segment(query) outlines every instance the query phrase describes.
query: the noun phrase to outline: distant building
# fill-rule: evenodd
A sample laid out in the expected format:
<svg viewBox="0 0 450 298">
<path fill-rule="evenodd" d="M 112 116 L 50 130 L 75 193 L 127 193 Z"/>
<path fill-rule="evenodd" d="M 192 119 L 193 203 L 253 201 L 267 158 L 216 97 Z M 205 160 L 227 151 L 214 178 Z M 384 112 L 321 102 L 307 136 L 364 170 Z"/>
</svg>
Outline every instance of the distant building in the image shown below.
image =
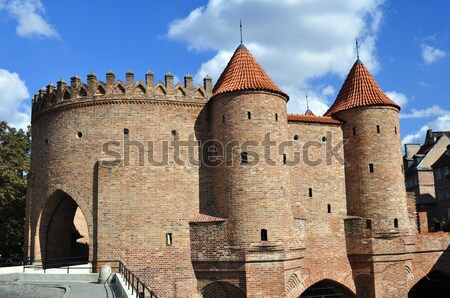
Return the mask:
<svg viewBox="0 0 450 298">
<path fill-rule="evenodd" d="M 433 164 L 439 159 L 450 143 L 450 131 L 434 132 L 430 128 L 426 134 L 424 144 L 405 144 L 405 154 L 403 158 L 405 174 L 406 191 L 415 193 L 417 202 L 417 208 L 419 212 L 428 212 L 428 225 L 431 230 L 439 230 L 440 226 L 441 212 L 437 210 L 438 204 L 437 195 L 435 189 L 435 179 L 436 175 L 433 172 Z"/>
<path fill-rule="evenodd" d="M 438 218 L 441 222 L 445 219 L 450 221 L 450 171 L 449 173 L 450 165 L 450 145 L 447 145 L 446 149 L 438 159 L 432 166 L 434 174 L 436 199 L 436 213 Z"/>
</svg>

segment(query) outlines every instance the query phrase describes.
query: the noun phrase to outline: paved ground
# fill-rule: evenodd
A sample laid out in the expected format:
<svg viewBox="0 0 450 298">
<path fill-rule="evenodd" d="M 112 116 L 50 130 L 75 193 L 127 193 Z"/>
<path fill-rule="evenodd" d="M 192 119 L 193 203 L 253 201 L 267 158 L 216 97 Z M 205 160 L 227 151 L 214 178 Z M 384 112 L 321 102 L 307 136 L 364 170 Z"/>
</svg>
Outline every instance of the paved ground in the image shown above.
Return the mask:
<svg viewBox="0 0 450 298">
<path fill-rule="evenodd" d="M 79 298 L 86 298 L 90 297 L 99 298 L 117 298 L 119 296 L 110 285 L 102 285 L 95 283 L 63 283 L 59 284 L 39 283 L 37 284 L 33 283 L 24 283 L 16 281 L 5 281 L 0 283 L 0 298 Z"/>
<path fill-rule="evenodd" d="M 62 288 L 56 288 L 43 285 L 38 286 L 34 285 L 30 285 L 22 284 L 14 282 L 0 282 L 0 298 L 20 298 L 24 297 L 29 298 L 59 298 L 63 297 L 66 291 Z"/>
</svg>

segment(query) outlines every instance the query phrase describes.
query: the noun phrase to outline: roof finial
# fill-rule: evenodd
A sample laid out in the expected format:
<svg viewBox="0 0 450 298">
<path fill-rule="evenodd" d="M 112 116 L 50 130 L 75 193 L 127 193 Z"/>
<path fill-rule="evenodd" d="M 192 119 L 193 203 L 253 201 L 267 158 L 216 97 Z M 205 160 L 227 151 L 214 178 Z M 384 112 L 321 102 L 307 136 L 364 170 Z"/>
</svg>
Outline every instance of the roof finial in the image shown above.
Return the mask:
<svg viewBox="0 0 450 298">
<path fill-rule="evenodd" d="M 243 37 L 242 28 L 242 22 L 240 19 L 240 41 L 241 45 L 243 42 L 243 38 L 242 35 Z"/>
<path fill-rule="evenodd" d="M 357 59 L 359 59 L 359 47 L 358 40 L 356 37 L 356 45 Z"/>
<path fill-rule="evenodd" d="M 305 92 L 306 94 L 306 100 L 307 106 L 307 110 L 309 110 L 309 103 L 307 91 Z"/>
</svg>

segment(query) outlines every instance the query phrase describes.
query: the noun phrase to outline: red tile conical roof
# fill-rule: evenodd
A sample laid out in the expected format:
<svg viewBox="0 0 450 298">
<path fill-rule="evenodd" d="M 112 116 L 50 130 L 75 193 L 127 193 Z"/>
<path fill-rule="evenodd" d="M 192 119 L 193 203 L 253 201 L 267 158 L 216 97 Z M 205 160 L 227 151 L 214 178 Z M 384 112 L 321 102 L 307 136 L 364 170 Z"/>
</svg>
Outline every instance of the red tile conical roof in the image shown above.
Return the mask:
<svg viewBox="0 0 450 298">
<path fill-rule="evenodd" d="M 289 99 L 288 95 L 281 90 L 270 78 L 245 46 L 242 43 L 236 50 L 214 87 L 213 92 L 213 96 L 224 93 L 229 92 L 243 90 L 261 90 L 274 92 L 279 94 Z"/>
<path fill-rule="evenodd" d="M 370 73 L 361 61 L 357 59 L 349 73 L 334 103 L 323 116 L 330 116 L 338 112 L 358 107 L 379 105 L 392 106 L 400 110 L 400 107 L 385 94 L 374 79 Z"/>
</svg>

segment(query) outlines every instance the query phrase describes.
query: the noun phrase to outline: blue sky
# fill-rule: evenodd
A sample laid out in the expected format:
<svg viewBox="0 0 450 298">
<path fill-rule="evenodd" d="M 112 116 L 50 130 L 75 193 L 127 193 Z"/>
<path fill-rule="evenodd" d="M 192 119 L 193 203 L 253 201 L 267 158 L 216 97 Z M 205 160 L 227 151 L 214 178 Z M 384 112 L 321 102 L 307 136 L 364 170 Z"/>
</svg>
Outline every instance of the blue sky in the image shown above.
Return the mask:
<svg viewBox="0 0 450 298">
<path fill-rule="evenodd" d="M 310 108 L 317 114 L 323 114 L 332 103 L 356 58 L 355 37 L 359 38 L 361 59 L 387 94 L 401 105 L 401 134 L 404 142 L 423 141 L 425 131 L 430 127 L 434 130 L 450 130 L 450 24 L 448 20 L 450 1 L 314 0 L 250 0 L 90 1 L 0 0 L 0 120 L 5 120 L 17 127 L 27 127 L 31 97 L 42 87 L 63 77 L 67 81 L 76 73 L 85 81 L 86 75 L 92 71 L 103 81 L 107 71 L 114 70 L 117 79 L 124 79 L 126 70 L 134 70 L 136 79 L 144 79 L 145 71 L 152 70 L 157 80 L 162 80 L 169 70 L 181 81 L 186 73 L 192 73 L 198 84 L 207 73 L 217 79 L 239 42 L 239 19 L 243 20 L 244 42 L 275 82 L 292 97 L 288 105 L 288 113 L 304 113 L 306 109 L 305 93 L 309 92 Z"/>
</svg>

